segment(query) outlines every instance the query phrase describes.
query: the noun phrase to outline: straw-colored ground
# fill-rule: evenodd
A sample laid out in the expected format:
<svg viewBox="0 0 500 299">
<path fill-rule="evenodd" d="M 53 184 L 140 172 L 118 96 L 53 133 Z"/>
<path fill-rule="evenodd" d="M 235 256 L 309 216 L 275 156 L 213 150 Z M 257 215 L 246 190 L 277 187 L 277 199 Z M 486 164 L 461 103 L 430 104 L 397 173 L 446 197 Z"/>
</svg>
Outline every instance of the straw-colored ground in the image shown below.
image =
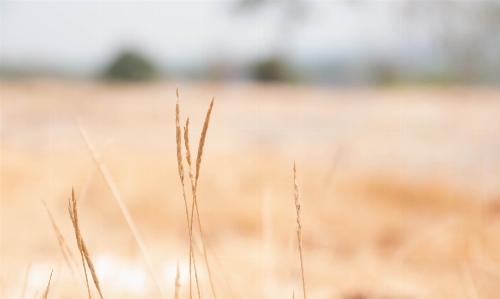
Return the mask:
<svg viewBox="0 0 500 299">
<path fill-rule="evenodd" d="M 216 97 L 205 147 L 198 189 L 198 200 L 218 298 L 286 298 L 302 298 L 300 263 L 297 245 L 292 164 L 297 163 L 302 214 L 305 278 L 308 298 L 382 299 L 425 298 L 500 298 L 500 91 L 492 89 L 454 88 L 343 89 L 235 84 L 196 84 L 179 82 L 182 121 L 190 117 L 191 148 L 194 155 L 210 98 Z M 121 194 L 142 237 L 165 298 L 173 298 L 177 260 L 181 267 L 181 298 L 188 298 L 188 233 L 175 153 L 175 84 L 162 82 L 151 85 L 110 85 L 54 81 L 1 82 L 0 243 L 1 298 L 41 297 L 53 268 L 49 298 L 86 298 L 81 263 L 75 282 L 63 258 L 51 222 L 40 200 L 45 199 L 74 255 L 80 259 L 67 205 L 73 185 L 77 196 L 80 230 L 96 267 L 104 298 L 160 298 L 140 251 L 112 193 L 91 158 L 77 127 L 79 118 Z M 203 298 L 213 298 L 200 250 L 196 251 Z M 93 287 L 93 299 L 99 296 Z"/>
</svg>

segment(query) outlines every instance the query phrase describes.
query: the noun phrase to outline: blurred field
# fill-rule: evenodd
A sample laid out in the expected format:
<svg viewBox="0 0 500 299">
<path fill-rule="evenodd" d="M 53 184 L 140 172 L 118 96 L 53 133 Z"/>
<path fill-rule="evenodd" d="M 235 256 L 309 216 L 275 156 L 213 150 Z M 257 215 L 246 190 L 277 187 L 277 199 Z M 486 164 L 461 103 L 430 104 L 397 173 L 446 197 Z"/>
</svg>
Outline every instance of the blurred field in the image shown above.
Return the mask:
<svg viewBox="0 0 500 299">
<path fill-rule="evenodd" d="M 190 117 L 191 147 L 196 148 L 210 98 L 216 97 L 202 162 L 198 197 L 218 298 L 292 298 L 302 298 L 293 195 L 293 160 L 297 162 L 303 223 L 305 276 L 308 298 L 380 299 L 427 298 L 500 298 L 500 107 L 500 90 L 484 88 L 393 88 L 389 89 L 304 87 L 280 85 L 227 84 L 198 84 L 179 82 L 182 118 Z M 114 198 L 92 160 L 77 127 L 78 118 L 88 132 L 130 210 L 149 251 L 150 257 L 166 298 L 173 298 L 177 259 L 181 265 L 181 298 L 188 298 L 188 259 L 189 245 L 181 187 L 177 171 L 175 148 L 175 83 L 166 82 L 144 85 L 111 85 L 44 80 L 40 81 L 2 81 L 0 89 L 1 153 L 0 168 L 1 224 L 0 244 L 1 298 L 20 298 L 27 270 L 26 298 L 43 294 L 51 269 L 55 269 L 49 297 L 53 298 L 86 298 L 82 279 L 75 284 L 63 259 L 48 216 L 40 200 L 46 200 L 74 254 L 78 254 L 67 207 L 73 185 L 78 196 L 81 231 L 95 263 L 105 298 L 159 298 L 140 253 Z M 210 286 L 200 254 L 197 250 L 204 298 L 211 298 Z"/>
</svg>

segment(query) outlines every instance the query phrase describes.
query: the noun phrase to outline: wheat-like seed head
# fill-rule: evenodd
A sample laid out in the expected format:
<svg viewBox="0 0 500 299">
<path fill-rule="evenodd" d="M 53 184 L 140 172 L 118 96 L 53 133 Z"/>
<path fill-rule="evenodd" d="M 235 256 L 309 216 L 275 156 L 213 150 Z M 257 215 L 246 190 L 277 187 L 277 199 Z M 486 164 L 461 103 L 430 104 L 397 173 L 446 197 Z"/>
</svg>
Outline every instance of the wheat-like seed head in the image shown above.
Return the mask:
<svg viewBox="0 0 500 299">
<path fill-rule="evenodd" d="M 212 292 L 214 299 L 217 299 L 213 282 L 213 278 L 211 273 L 210 264 L 208 259 L 207 254 L 202 226 L 201 219 L 198 207 L 196 194 L 197 184 L 197 180 L 199 176 L 199 172 L 201 163 L 201 159 L 210 117 L 211 111 L 213 106 L 214 98 L 213 98 L 210 105 L 201 134 L 196 165 L 196 181 L 193 177 L 193 174 L 191 160 L 191 156 L 189 142 L 189 118 L 187 119 L 186 124 L 184 128 L 184 134 L 186 150 L 186 157 L 189 167 L 189 176 L 191 183 L 193 199 L 192 203 L 191 212 L 191 217 L 187 216 L 190 235 L 192 237 L 192 232 L 194 220 L 194 214 L 195 210 L 198 221 L 199 225 L 199 229 L 203 247 L 203 253 L 205 258 L 206 264 L 211 286 Z"/>
<path fill-rule="evenodd" d="M 194 270 L 198 294 L 199 298 L 201 298 L 201 294 L 200 289 L 197 271 L 196 262 L 193 250 L 193 246 L 192 227 L 189 215 L 189 210 L 186 197 L 184 183 L 184 170 L 182 160 L 181 146 L 182 142 L 181 137 L 180 118 L 179 95 L 177 87 L 176 92 L 177 97 L 176 110 L 176 134 L 177 156 L 179 175 L 181 180 L 183 196 L 184 201 L 188 227 L 190 242 L 190 248 L 189 261 L 190 267 L 189 269 L 190 285 L 189 289 L 190 293 L 190 298 L 192 298 L 192 290 L 191 269 L 191 265 L 194 265 Z M 187 138 L 186 142 L 186 146 L 188 151 L 187 155 L 190 163 L 189 145 L 189 141 Z M 193 187 L 194 186 L 193 181 L 191 167 L 189 162 L 190 168 L 190 179 Z M 187 127 L 189 123 L 189 119 L 187 120 L 185 131 L 185 137 L 186 133 Z M 194 200 L 193 203 L 194 206 Z M 192 212 L 191 215 L 192 218 Z"/>
<path fill-rule="evenodd" d="M 294 175 L 294 194 L 295 204 L 297 216 L 297 230 L 300 231 L 301 229 L 301 223 L 300 214 L 301 208 L 299 200 L 299 196 L 297 179 L 296 174 L 296 165 L 294 161 L 294 169 L 293 167 Z"/>
<path fill-rule="evenodd" d="M 184 128 L 184 136 L 186 151 L 186 159 L 187 161 L 189 166 L 191 167 L 191 158 L 189 142 L 189 116 L 186 121 L 186 124 Z"/>
<path fill-rule="evenodd" d="M 182 160 L 182 155 L 181 148 L 182 142 L 181 138 L 180 117 L 180 113 L 179 98 L 178 87 L 176 90 L 177 99 L 176 108 L 176 136 L 177 154 L 178 170 L 179 174 L 182 184 L 184 184 L 184 170 Z"/>
<path fill-rule="evenodd" d="M 84 268 L 86 281 L 89 294 L 89 298 L 91 297 L 90 292 L 88 285 L 88 281 L 87 274 L 85 269 L 85 261 L 89 269 L 91 273 L 93 281 L 99 293 L 101 299 L 103 299 L 103 297 L 98 278 L 97 277 L 95 269 L 89 253 L 87 249 L 80 231 L 78 221 L 78 217 L 76 201 L 74 194 L 74 189 L 72 189 L 72 197 L 70 201 L 69 209 L 70 217 L 72 221 L 79 250 L 82 257 L 82 263 Z"/>
<path fill-rule="evenodd" d="M 90 257 L 89 253 L 83 240 L 82 238 L 82 246 L 83 252 L 85 256 L 86 261 L 91 273 L 93 281 L 99 293 L 101 299 L 103 298 L 98 278 L 92 261 Z"/>
<path fill-rule="evenodd" d="M 79 250 L 81 258 L 81 260 L 84 272 L 86 285 L 88 293 L 89 299 L 91 299 L 91 294 L 88 279 L 87 273 L 85 265 L 85 260 L 83 251 L 81 243 L 81 236 L 78 225 L 78 220 L 76 208 L 76 201 L 74 195 L 74 190 L 72 187 L 72 199 L 69 199 L 68 211 L 75 231 L 75 235 L 77 243 L 77 246 Z"/>
<path fill-rule="evenodd" d="M 213 107 L 214 99 L 216 98 L 213 98 L 210 104 L 210 106 L 207 112 L 199 143 L 198 150 L 196 165 L 196 174 L 195 178 L 197 183 L 197 181 L 199 177 L 199 175 L 204 145 L 209 124 L 211 112 Z"/>
<path fill-rule="evenodd" d="M 186 159 L 188 163 L 189 169 L 189 176 L 191 183 L 193 195 L 195 192 L 195 184 L 192 170 L 191 157 L 189 142 L 189 119 L 188 117 L 186 121 L 186 125 L 184 128 L 184 136 L 186 151 Z"/>
<path fill-rule="evenodd" d="M 77 263 L 74 256 L 58 226 L 46 202 L 42 198 L 42 202 L 48 214 L 52 224 L 55 234 L 56 234 L 59 246 L 63 255 L 63 257 L 69 269 L 80 294 L 81 296 L 81 292 L 76 277 L 78 272 L 77 267 L 78 269 Z M 84 277 L 79 274 L 81 279 Z"/>
<path fill-rule="evenodd" d="M 297 216 L 297 235 L 300 258 L 301 269 L 302 279 L 303 289 L 303 293 L 304 299 L 306 299 L 306 290 L 305 286 L 304 269 L 303 263 L 302 244 L 302 239 L 301 228 L 302 228 L 300 215 L 301 209 L 300 203 L 299 200 L 299 195 L 297 179 L 296 163 L 294 161 L 294 166 L 293 170 L 294 174 L 294 194 L 295 204 Z"/>
</svg>

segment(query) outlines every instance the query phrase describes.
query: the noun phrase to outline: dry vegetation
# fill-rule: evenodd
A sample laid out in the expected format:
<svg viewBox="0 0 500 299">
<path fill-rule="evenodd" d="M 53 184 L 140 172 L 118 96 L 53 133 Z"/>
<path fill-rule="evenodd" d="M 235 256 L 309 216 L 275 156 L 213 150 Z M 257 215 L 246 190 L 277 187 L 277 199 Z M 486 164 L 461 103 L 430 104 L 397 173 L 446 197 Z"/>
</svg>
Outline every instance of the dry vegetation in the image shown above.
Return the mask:
<svg viewBox="0 0 500 299">
<path fill-rule="evenodd" d="M 344 299 L 463 298 L 499 298 L 500 270 L 500 132 L 498 91 L 485 89 L 427 89 L 351 90 L 280 86 L 192 84 L 183 83 L 176 107 L 175 87 L 169 84 L 114 86 L 86 83 L 29 81 L 25 82 L 2 82 L 1 95 L 1 219 L 0 252 L 1 298 L 165 298 L 340 298 Z M 197 148 L 188 139 L 201 135 Z M 207 106 L 211 95 L 218 96 L 215 104 Z M 193 148 L 198 150 L 196 157 L 190 155 Z M 296 159 L 298 171 L 291 167 Z"/>
</svg>

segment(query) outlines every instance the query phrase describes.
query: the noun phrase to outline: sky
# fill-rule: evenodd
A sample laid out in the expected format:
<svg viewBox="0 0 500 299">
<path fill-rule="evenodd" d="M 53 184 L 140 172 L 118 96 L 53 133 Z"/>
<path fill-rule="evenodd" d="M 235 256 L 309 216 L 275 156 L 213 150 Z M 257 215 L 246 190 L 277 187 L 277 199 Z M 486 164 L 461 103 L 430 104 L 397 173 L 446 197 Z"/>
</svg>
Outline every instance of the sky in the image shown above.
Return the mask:
<svg viewBox="0 0 500 299">
<path fill-rule="evenodd" d="M 244 63 L 267 57 L 278 51 L 290 59 L 297 61 L 309 61 L 364 54 L 397 56 L 399 52 L 415 49 L 423 49 L 429 45 L 429 39 L 424 30 L 417 30 L 410 35 L 406 34 L 405 11 L 399 1 L 376 1 L 357 3 L 346 1 L 307 1 L 298 12 L 298 18 L 287 19 L 285 12 L 287 3 L 283 1 L 264 6 L 254 11 L 242 11 L 235 1 L 182 1 L 0 1 L 0 65 L 9 68 L 54 68 L 79 73 L 92 73 L 104 67 L 123 48 L 139 49 L 164 68 L 177 68 L 208 64 L 214 61 L 223 61 L 231 63 Z"/>
</svg>

